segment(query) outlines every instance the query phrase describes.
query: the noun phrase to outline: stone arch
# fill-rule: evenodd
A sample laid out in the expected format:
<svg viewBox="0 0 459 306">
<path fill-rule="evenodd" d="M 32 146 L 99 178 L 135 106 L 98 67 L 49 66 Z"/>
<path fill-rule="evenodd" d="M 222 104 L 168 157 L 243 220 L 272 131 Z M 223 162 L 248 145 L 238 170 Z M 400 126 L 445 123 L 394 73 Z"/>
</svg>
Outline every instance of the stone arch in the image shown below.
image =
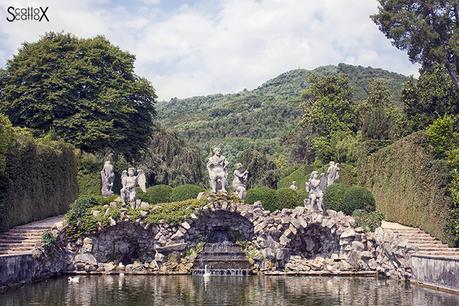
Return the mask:
<svg viewBox="0 0 459 306">
<path fill-rule="evenodd" d="M 120 222 L 97 233 L 97 235 L 91 236 L 93 246 L 92 253 L 98 262 L 107 262 L 111 261 L 116 262 L 121 262 L 124 264 L 131 263 L 137 260 L 144 262 L 149 262 L 155 257 L 155 246 L 153 236 L 154 238 L 158 230 L 154 227 L 145 230 L 141 225 L 127 221 L 124 222 Z"/>
<path fill-rule="evenodd" d="M 193 220 L 183 237 L 185 241 L 194 242 L 202 241 L 203 242 L 215 242 L 227 239 L 233 242 L 237 240 L 250 240 L 254 239 L 254 226 L 251 220 L 237 212 L 225 210 L 213 210 L 199 215 L 200 216 Z"/>
<path fill-rule="evenodd" d="M 290 234 L 286 233 L 291 237 L 284 239 L 285 248 L 288 248 L 290 255 L 300 256 L 306 258 L 313 258 L 317 256 L 328 257 L 334 253 L 338 253 L 340 249 L 339 236 L 335 235 L 329 227 L 325 227 L 320 223 L 313 223 L 303 227 L 301 226 L 294 231 L 290 230 Z"/>
</svg>

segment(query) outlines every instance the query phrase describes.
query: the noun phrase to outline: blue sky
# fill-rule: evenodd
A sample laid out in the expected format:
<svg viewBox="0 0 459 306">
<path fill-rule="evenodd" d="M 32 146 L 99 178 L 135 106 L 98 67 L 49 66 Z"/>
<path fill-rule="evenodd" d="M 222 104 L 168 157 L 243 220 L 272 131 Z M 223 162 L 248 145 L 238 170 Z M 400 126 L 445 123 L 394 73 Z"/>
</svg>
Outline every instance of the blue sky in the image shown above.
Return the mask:
<svg viewBox="0 0 459 306">
<path fill-rule="evenodd" d="M 312 69 L 322 65 L 344 63 L 382 68 L 407 75 L 417 75 L 418 66 L 410 63 L 405 52 L 395 49 L 368 16 L 377 11 L 377 0 L 200 0 L 190 1 L 168 0 L 81 0 L 75 1 L 53 0 L 0 0 L 0 67 L 4 66 L 24 41 L 34 42 L 46 31 L 66 31 L 81 37 L 90 37 L 100 34 L 105 35 L 111 42 L 136 55 L 136 73 L 149 79 L 155 88 L 161 101 L 176 97 L 233 92 L 256 87 L 265 81 L 291 69 L 301 68 Z M 6 22 L 8 6 L 22 7 L 27 6 L 48 6 L 48 16 L 51 22 Z"/>
</svg>

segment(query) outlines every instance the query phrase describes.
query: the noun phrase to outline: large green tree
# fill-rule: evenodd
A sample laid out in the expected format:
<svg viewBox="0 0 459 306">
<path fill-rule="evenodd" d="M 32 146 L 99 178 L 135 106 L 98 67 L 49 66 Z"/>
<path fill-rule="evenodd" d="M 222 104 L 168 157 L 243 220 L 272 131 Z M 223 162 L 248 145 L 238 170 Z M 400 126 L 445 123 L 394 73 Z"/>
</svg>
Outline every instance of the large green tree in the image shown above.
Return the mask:
<svg viewBox="0 0 459 306">
<path fill-rule="evenodd" d="M 384 82 L 380 80 L 376 80 L 372 82 L 369 96 L 365 102 L 365 105 L 362 118 L 362 136 L 366 139 L 384 140 L 389 138 L 389 128 L 390 126 L 389 119 L 386 113 L 385 108 L 389 106 L 390 102 L 390 94 L 388 89 Z"/>
<path fill-rule="evenodd" d="M 278 168 L 274 161 L 270 160 L 266 155 L 267 154 L 251 149 L 247 149 L 240 154 L 239 159 L 240 161 L 249 173 L 247 184 L 249 189 L 256 186 L 266 186 L 272 188 L 277 188 L 277 184 L 280 178 L 281 172 Z"/>
<path fill-rule="evenodd" d="M 431 123 L 436 119 L 445 115 L 453 115 L 459 113 L 459 92 L 453 84 L 445 68 L 439 64 L 435 64 L 431 69 L 421 69 L 420 78 L 416 81 L 412 78 L 406 82 L 402 91 L 402 95 L 401 99 L 405 113 L 409 120 L 410 128 L 414 130 L 422 129 Z"/>
<path fill-rule="evenodd" d="M 410 60 L 413 62 L 421 63 L 425 68 L 429 68 L 435 63 L 439 63 L 445 67 L 456 89 L 459 89 L 459 2 L 456 0 L 378 0 L 380 4 L 379 8 L 379 12 L 371 17 L 385 35 L 390 39 L 396 47 L 402 50 L 407 50 Z"/>
<path fill-rule="evenodd" d="M 81 39 L 69 34 L 46 33 L 39 41 L 32 43 L 24 43 L 17 53 L 6 65 L 6 71 L 1 80 L 0 110 L 8 115 L 13 124 L 30 128 L 38 134 L 51 132 L 85 151 L 93 152 L 108 148 L 132 158 L 145 143 L 151 131 L 153 117 L 155 113 L 154 106 L 156 96 L 153 88 L 147 80 L 138 76 L 134 72 L 135 56 L 121 50 L 101 36 L 87 39 Z"/>
<path fill-rule="evenodd" d="M 310 127 L 313 134 L 321 136 L 328 136 L 333 132 L 355 130 L 356 126 L 356 120 L 352 96 L 352 90 L 348 78 L 343 74 L 334 74 L 328 76 L 320 77 L 314 76 L 309 79 L 310 85 L 303 95 L 305 101 L 303 106 L 304 110 L 304 114 L 302 118 L 302 122 L 303 126 Z"/>
</svg>

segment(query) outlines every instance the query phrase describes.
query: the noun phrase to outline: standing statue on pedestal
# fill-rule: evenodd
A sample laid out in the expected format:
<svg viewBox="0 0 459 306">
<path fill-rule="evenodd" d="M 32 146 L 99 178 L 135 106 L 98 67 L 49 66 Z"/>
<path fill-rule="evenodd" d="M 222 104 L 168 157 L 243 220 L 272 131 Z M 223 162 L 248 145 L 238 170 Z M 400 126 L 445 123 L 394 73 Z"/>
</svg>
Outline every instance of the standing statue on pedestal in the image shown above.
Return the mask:
<svg viewBox="0 0 459 306">
<path fill-rule="evenodd" d="M 110 161 L 105 161 L 104 166 L 100 173 L 101 173 L 102 186 L 101 191 L 101 192 L 104 197 L 108 197 L 112 195 L 113 195 L 113 193 L 112 189 L 115 175 L 114 174 L 114 170 L 113 166 Z"/>
<path fill-rule="evenodd" d="M 209 181 L 213 192 L 215 193 L 219 191 L 224 192 L 222 193 L 227 193 L 226 187 L 227 187 L 228 166 L 229 164 L 225 157 L 221 155 L 221 149 L 217 147 L 213 149 L 213 156 L 209 157 L 207 165 L 209 176 Z"/>
<path fill-rule="evenodd" d="M 247 185 L 248 171 L 244 169 L 242 164 L 237 162 L 236 166 L 236 170 L 234 172 L 234 177 L 232 183 L 232 185 L 233 191 L 237 194 L 240 199 L 244 199 L 246 195 Z"/>
<path fill-rule="evenodd" d="M 339 179 L 339 174 L 340 168 L 338 167 L 338 163 L 333 162 L 335 161 L 330 161 L 328 170 L 327 171 L 327 186 L 328 186 L 332 185 L 335 181 Z"/>
<path fill-rule="evenodd" d="M 320 211 L 320 212 L 324 212 L 323 201 L 323 192 L 320 188 L 320 185 L 321 181 L 318 177 L 318 173 L 317 171 L 313 171 L 308 182 L 306 182 L 306 190 L 308 193 L 308 198 L 305 202 L 305 206 L 308 206 L 312 208 L 312 209 L 316 209 Z"/>
<path fill-rule="evenodd" d="M 135 168 L 130 168 L 126 171 L 125 169 L 122 173 L 121 178 L 123 188 L 121 189 L 120 193 L 123 204 L 129 203 L 132 209 L 138 208 L 137 207 L 136 190 L 137 184 L 143 192 L 146 192 L 146 178 L 144 173 L 142 169 L 137 169 L 137 175 L 135 175 Z"/>
</svg>

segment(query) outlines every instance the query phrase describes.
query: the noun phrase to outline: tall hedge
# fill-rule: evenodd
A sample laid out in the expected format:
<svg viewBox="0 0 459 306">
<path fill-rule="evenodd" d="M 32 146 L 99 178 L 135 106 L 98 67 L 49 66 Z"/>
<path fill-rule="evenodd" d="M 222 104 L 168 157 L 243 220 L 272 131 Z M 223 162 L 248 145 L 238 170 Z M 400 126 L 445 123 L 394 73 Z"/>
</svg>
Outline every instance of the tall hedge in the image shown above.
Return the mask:
<svg viewBox="0 0 459 306">
<path fill-rule="evenodd" d="M 427 136 L 422 132 L 418 132 L 401 139 L 393 144 L 374 153 L 358 164 L 358 175 L 362 184 L 371 190 L 376 200 L 377 210 L 383 213 L 386 220 L 420 228 L 445 242 L 452 243 L 454 238 L 445 231 L 452 202 L 448 190 L 450 182 L 450 172 L 445 161 L 434 159 L 429 149 Z"/>
<path fill-rule="evenodd" d="M 35 141 L 31 138 L 21 136 L 9 146 L 6 156 L 5 171 L 0 177 L 0 231 L 6 230 L 14 226 L 56 215 L 65 213 L 68 209 L 70 204 L 76 199 L 78 192 L 77 177 L 77 166 L 76 159 L 71 146 L 62 142 L 49 141 L 45 143 Z"/>
</svg>

